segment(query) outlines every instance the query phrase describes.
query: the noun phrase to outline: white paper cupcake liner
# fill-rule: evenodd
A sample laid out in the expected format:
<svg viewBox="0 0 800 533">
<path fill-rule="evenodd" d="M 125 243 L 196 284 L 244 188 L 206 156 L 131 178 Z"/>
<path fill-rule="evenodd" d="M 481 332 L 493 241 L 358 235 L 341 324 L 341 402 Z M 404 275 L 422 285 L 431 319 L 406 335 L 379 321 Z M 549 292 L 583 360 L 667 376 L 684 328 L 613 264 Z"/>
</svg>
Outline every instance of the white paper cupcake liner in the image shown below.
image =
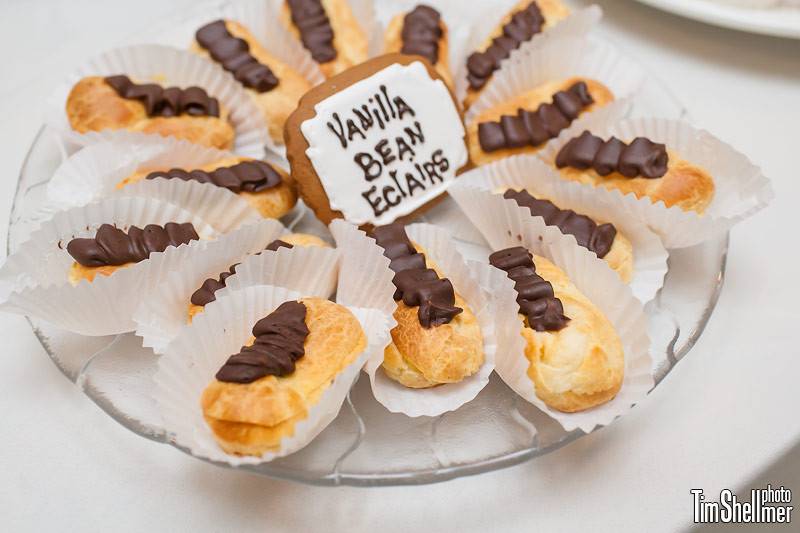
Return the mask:
<svg viewBox="0 0 800 533">
<path fill-rule="evenodd" d="M 164 86 L 177 86 L 183 88 L 194 85 L 204 88 L 209 95 L 218 99 L 221 106 L 229 112 L 228 119 L 235 128 L 234 152 L 241 155 L 257 158 L 264 156 L 265 147 L 275 150 L 260 112 L 241 86 L 232 75 L 213 63 L 195 54 L 163 45 L 136 45 L 111 50 L 94 58 L 78 69 L 59 86 L 48 101 L 45 118 L 47 125 L 56 130 L 68 148 L 84 146 L 103 140 L 113 140 L 120 131 L 110 129 L 82 134 L 72 129 L 66 114 L 66 104 L 68 96 L 74 85 L 81 79 L 88 76 L 104 76 L 124 74 L 139 82 L 152 81 Z M 144 137 L 148 134 L 136 133 L 136 136 Z"/>
<path fill-rule="evenodd" d="M 394 275 L 389 268 L 390 261 L 384 255 L 373 239 L 367 237 L 365 233 L 352 224 L 337 218 L 328 225 L 338 249 L 346 251 L 340 259 L 340 267 L 336 301 L 342 305 L 378 309 L 392 316 L 395 308 L 393 296 L 395 288 L 392 282 Z M 390 325 L 390 329 L 397 325 L 392 317 Z M 358 273 L 353 276 L 348 272 Z"/>
<path fill-rule="evenodd" d="M 419 223 L 407 226 L 406 230 L 410 239 L 424 248 L 427 255 L 451 281 L 455 289 L 469 305 L 480 325 L 484 343 L 484 362 L 477 373 L 458 383 L 445 384 L 425 389 L 408 388 L 388 378 L 381 368 L 384 357 L 382 350 L 368 360 L 365 370 L 369 376 L 374 397 L 390 411 L 402 413 L 412 417 L 423 416 L 436 416 L 456 409 L 475 398 L 487 383 L 494 366 L 496 342 L 489 298 L 472 275 L 466 263 L 453 245 L 451 235 L 437 226 Z M 330 225 L 339 248 L 347 251 L 342 255 L 337 300 L 361 307 L 374 307 L 389 315 L 393 314 L 397 303 L 393 300 L 394 286 L 391 282 L 393 274 L 388 267 L 389 262 L 375 242 L 354 226 L 337 220 Z M 376 279 L 389 282 L 384 286 L 377 286 Z M 392 319 L 391 328 L 397 323 Z"/>
<path fill-rule="evenodd" d="M 100 142 L 86 147 L 71 156 L 60 166 L 47 186 L 48 200 L 42 212 L 50 212 L 86 204 L 103 198 L 117 196 L 130 196 L 150 198 L 175 204 L 202 218 L 220 232 L 225 233 L 240 226 L 244 223 L 260 219 L 262 215 L 243 198 L 224 188 L 200 182 L 161 178 L 140 181 L 120 189 L 116 187 L 120 181 L 138 170 L 181 168 L 189 170 L 227 158 L 236 157 L 231 153 L 169 138 L 159 138 L 154 142 L 130 145 L 125 141 L 112 141 Z"/>
<path fill-rule="evenodd" d="M 89 336 L 109 335 L 133 330 L 135 326 L 132 317 L 141 300 L 171 272 L 192 261 L 203 240 L 194 241 L 187 245 L 167 248 L 164 252 L 151 254 L 148 260 L 118 270 L 111 276 L 97 276 L 92 283 L 84 280 L 74 287 L 68 280 L 69 271 L 74 261 L 65 248 L 71 238 L 92 236 L 101 224 L 108 223 L 124 228 L 134 225 L 141 227 L 151 223 L 163 225 L 168 222 L 192 222 L 201 239 L 215 238 L 216 232 L 207 223 L 172 204 L 141 198 L 115 198 L 61 212 L 45 223 L 13 254 L 9 256 L 0 270 L 0 310 L 33 316 L 45 320 L 62 329 Z"/>
<path fill-rule="evenodd" d="M 336 249 L 314 246 L 296 246 L 290 249 L 283 247 L 272 253 L 264 253 L 246 258 L 237 268 L 235 274 L 226 280 L 226 287 L 217 292 L 222 297 L 228 292 L 256 285 L 269 285 L 282 286 L 295 290 L 302 288 L 305 294 L 327 298 L 333 295 L 337 287 L 339 253 Z"/>
<path fill-rule="evenodd" d="M 588 7 L 576 10 L 564 19 L 521 45 L 517 50 L 512 51 L 509 57 L 501 63 L 500 69 L 494 73 L 494 78 L 513 62 L 523 60 L 534 50 L 552 40 L 558 40 L 568 38 L 578 38 L 586 35 L 595 26 L 602 16 L 602 11 L 596 4 Z M 468 40 L 468 44 L 466 55 L 455 77 L 456 95 L 459 102 L 463 102 L 467 94 L 468 88 L 466 61 L 466 57 L 479 48 L 496 26 L 499 20 L 489 25 L 482 22 L 476 24 L 472 35 Z"/>
<path fill-rule="evenodd" d="M 367 348 L 336 377 L 304 419 L 295 424 L 293 436 L 282 439 L 278 452 L 269 452 L 260 457 L 229 455 L 220 448 L 203 418 L 200 403 L 202 393 L 229 356 L 237 352 L 250 336 L 253 325 L 283 302 L 305 297 L 305 293 L 273 286 L 253 286 L 239 291 L 235 291 L 209 305 L 207 309 L 179 334 L 159 360 L 155 381 L 155 399 L 166 429 L 174 443 L 188 450 L 192 455 L 236 466 L 266 462 L 295 452 L 307 445 L 337 416 L 342 404 L 365 361 L 374 353 L 381 353 L 388 337 L 387 316 L 374 309 L 350 309 L 359 321 L 368 339 Z"/>
<path fill-rule="evenodd" d="M 226 189 L 209 183 L 204 183 L 175 179 L 157 178 L 152 180 L 144 180 L 126 187 L 121 191 L 124 196 L 140 197 L 166 201 L 177 205 L 205 220 L 220 233 L 227 233 L 247 223 L 256 221 L 263 218 L 245 199 Z"/>
<path fill-rule="evenodd" d="M 705 169 L 714 180 L 715 190 L 712 201 L 702 215 L 676 207 L 666 207 L 663 201 L 654 202 L 648 197 L 638 198 L 632 193 L 624 195 L 618 190 L 575 183 L 577 187 L 590 188 L 598 201 L 619 212 L 625 212 L 646 224 L 658 234 L 667 248 L 681 248 L 698 244 L 730 229 L 733 225 L 763 209 L 772 199 L 774 195 L 769 179 L 747 157 L 705 130 L 697 129 L 682 121 L 654 118 L 641 118 L 610 122 L 602 109 L 576 122 L 538 153 L 542 160 L 552 166 L 559 151 L 569 140 L 586 130 L 604 138 L 613 135 L 625 141 L 641 136 L 665 145 L 684 159 Z"/>
<path fill-rule="evenodd" d="M 646 78 L 646 72 L 634 61 L 628 58 L 612 45 L 599 41 L 590 41 L 584 38 L 567 37 L 548 40 L 539 46 L 519 54 L 495 74 L 466 113 L 465 120 L 467 124 L 474 122 L 477 116 L 487 110 L 502 104 L 521 94 L 540 86 L 546 83 L 576 77 L 598 81 L 605 85 L 612 93 L 615 100 L 633 97 L 640 89 Z"/>
<path fill-rule="evenodd" d="M 190 263 L 182 265 L 181 269 L 168 275 L 153 291 L 159 297 L 143 299 L 133 315 L 133 319 L 136 324 L 136 334 L 143 339 L 143 346 L 151 348 L 157 353 L 162 353 L 168 344 L 188 321 L 188 309 L 192 293 L 198 289 L 206 279 L 218 277 L 221 272 L 227 271 L 232 264 L 239 262 L 246 256 L 262 251 L 270 243 L 286 232 L 285 228 L 276 220 L 262 220 L 238 229 L 213 241 L 205 242 L 195 255 Z"/>
<path fill-rule="evenodd" d="M 518 206 L 514 200 L 503 199 L 500 190 L 509 188 L 526 190 L 535 196 L 548 199 L 562 209 L 571 209 L 596 221 L 613 223 L 620 233 L 630 240 L 633 250 L 633 276 L 628 284 L 634 295 L 643 303 L 650 301 L 662 286 L 668 269 L 667 262 L 668 255 L 658 236 L 637 218 L 626 212 L 620 212 L 594 194 L 594 190 L 559 179 L 557 172 L 533 155 L 520 155 L 503 159 L 477 168 L 461 176 L 448 191 L 472 223 L 480 230 L 487 227 L 490 233 L 484 235 L 493 247 L 499 246 L 498 236 L 490 232 L 495 228 L 498 210 L 516 210 Z"/>
<path fill-rule="evenodd" d="M 152 135 L 144 136 L 125 131 L 120 133 L 119 138 L 90 145 L 69 156 L 56 170 L 47 186 L 47 199 L 45 207 L 52 212 L 88 204 L 121 191 L 115 187 L 121 180 L 140 169 L 195 168 L 226 158 L 235 157 L 231 152 L 223 151 L 171 137 Z"/>
<path fill-rule="evenodd" d="M 534 384 L 527 373 L 530 363 L 524 354 L 525 341 L 521 334 L 521 327 L 513 282 L 501 271 L 490 266 L 487 262 L 470 264 L 486 291 L 494 297 L 493 313 L 495 318 L 498 347 L 495 370 L 507 384 L 518 394 L 554 419 L 567 431 L 578 429 L 588 433 L 598 426 L 608 425 L 617 417 L 625 413 L 635 404 L 642 400 L 654 384 L 646 315 L 641 304 L 632 294 L 630 290 L 604 262 L 554 227 L 546 226 L 540 217 L 531 217 L 527 209 L 518 207 L 496 213 L 496 227 L 490 230 L 494 250 L 515 246 L 524 246 L 534 254 L 547 258 L 564 271 L 575 286 L 600 309 L 613 325 L 622 342 L 625 356 L 625 372 L 621 389 L 611 401 L 587 410 L 575 413 L 564 413 L 550 408 L 536 396 Z"/>
</svg>

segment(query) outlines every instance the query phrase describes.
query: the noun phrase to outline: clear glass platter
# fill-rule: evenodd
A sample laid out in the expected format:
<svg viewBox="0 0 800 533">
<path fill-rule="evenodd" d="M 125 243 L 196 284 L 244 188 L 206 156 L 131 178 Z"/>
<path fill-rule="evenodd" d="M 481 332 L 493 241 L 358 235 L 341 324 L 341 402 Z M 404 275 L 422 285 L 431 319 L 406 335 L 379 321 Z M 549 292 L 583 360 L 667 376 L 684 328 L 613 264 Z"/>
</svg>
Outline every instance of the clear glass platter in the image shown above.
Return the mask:
<svg viewBox="0 0 800 533">
<path fill-rule="evenodd" d="M 436 417 L 411 418 L 389 412 L 372 397 L 368 379 L 362 374 L 350 393 L 337 419 L 306 447 L 293 455 L 272 462 L 240 468 L 264 475 L 320 485 L 347 485 L 368 486 L 430 483 L 500 469 L 550 452 L 585 435 L 580 431 L 568 432 L 511 391 L 496 375 L 478 397 L 456 411 Z M 113 419 L 140 436 L 175 446 L 163 428 L 151 394 L 158 357 L 132 334 L 102 337 L 84 337 L 57 329 L 44 322 L 29 318 L 30 326 L 60 371 Z M 690 351 L 707 325 L 723 285 L 729 235 L 724 234 L 699 246 L 671 251 L 664 287 L 647 308 L 657 384 Z M 33 142 L 22 168 L 10 216 L 7 253 L 14 252 L 41 220 L 39 209 L 45 199 L 45 185 L 66 155 L 52 132 L 43 127 Z M 485 257 L 488 249 L 480 236 L 449 198 L 421 217 L 425 221 L 442 225 L 452 231 L 463 254 L 469 258 Z M 650 79 L 639 95 L 632 114 L 686 119 L 686 111 L 659 81 Z M 302 204 L 283 222 L 297 231 L 325 234 L 326 230 Z"/>
</svg>

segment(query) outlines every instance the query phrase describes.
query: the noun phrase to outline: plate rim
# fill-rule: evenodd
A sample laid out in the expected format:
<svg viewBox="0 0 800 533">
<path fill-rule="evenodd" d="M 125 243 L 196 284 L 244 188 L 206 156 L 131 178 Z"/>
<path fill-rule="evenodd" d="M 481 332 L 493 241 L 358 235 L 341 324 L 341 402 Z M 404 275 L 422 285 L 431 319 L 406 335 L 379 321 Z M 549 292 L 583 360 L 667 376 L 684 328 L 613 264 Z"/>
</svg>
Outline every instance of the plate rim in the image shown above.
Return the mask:
<svg viewBox="0 0 800 533">
<path fill-rule="evenodd" d="M 732 29 L 754 34 L 795 39 L 800 39 L 800 10 L 787 7 L 770 8 L 766 10 L 713 3 L 708 0 L 637 0 L 642 4 L 680 16 L 723 28 Z M 792 16 L 786 21 L 787 14 Z"/>
</svg>

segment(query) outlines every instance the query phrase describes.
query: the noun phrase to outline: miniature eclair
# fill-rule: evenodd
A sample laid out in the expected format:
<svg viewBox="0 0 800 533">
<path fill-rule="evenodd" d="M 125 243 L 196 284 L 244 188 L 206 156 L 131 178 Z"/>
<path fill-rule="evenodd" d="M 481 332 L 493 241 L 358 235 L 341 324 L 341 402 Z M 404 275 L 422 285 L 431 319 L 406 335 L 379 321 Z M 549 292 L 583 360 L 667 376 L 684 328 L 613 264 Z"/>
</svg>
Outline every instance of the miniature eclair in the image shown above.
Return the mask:
<svg viewBox="0 0 800 533">
<path fill-rule="evenodd" d="M 200 239 L 192 224 L 169 222 L 162 226 L 153 224 L 147 225 L 143 229 L 136 226 L 130 226 L 127 232 L 109 224 L 104 224 L 99 227 L 94 237 L 86 238 L 74 238 L 66 246 L 67 251 L 75 260 L 68 274 L 69 281 L 74 285 L 84 279 L 92 282 L 96 275 L 109 276 L 119 269 L 147 260 L 151 253 L 162 252 L 169 247 L 176 247 Z"/>
<path fill-rule="evenodd" d="M 279 145 L 283 145 L 283 127 L 288 116 L 296 107 L 301 96 L 311 88 L 310 82 L 294 69 L 273 55 L 263 47 L 246 27 L 238 22 L 229 20 L 216 20 L 198 29 L 192 48 L 196 52 L 209 57 L 233 74 L 234 78 L 241 83 L 263 114 L 272 140 Z"/>
<path fill-rule="evenodd" d="M 647 197 L 654 203 L 663 202 L 666 207 L 676 206 L 685 211 L 694 211 L 701 215 L 713 199 L 715 188 L 714 180 L 705 169 L 681 158 L 679 154 L 667 148 L 664 144 L 656 143 L 644 137 L 638 137 L 627 143 L 615 137 L 604 140 L 585 130 L 581 135 L 570 139 L 559 151 L 553 163 L 563 178 L 590 185 L 619 190 L 624 195 L 632 193 L 638 198 Z"/>
<path fill-rule="evenodd" d="M 572 235 L 579 245 L 594 253 L 600 258 L 606 261 L 611 268 L 619 275 L 623 282 L 629 283 L 632 277 L 634 260 L 632 244 L 628 238 L 624 235 L 611 223 L 600 223 L 587 216 L 568 209 L 561 209 L 552 202 L 543 198 L 535 197 L 525 190 L 508 189 L 503 192 L 504 198 L 514 200 L 518 205 L 528 208 L 532 216 L 541 216 L 546 224 L 558 227 L 562 233 Z"/>
<path fill-rule="evenodd" d="M 449 64 L 449 39 L 447 27 L 439 12 L 430 6 L 420 4 L 406 14 L 401 13 L 392 18 L 385 32 L 385 53 L 399 53 L 422 56 L 429 61 L 439 73 L 447 85 L 452 87 L 453 79 Z"/>
<path fill-rule="evenodd" d="M 373 236 L 391 262 L 390 267 L 394 272 L 395 298 L 397 305 L 394 315 L 397 325 L 391 332 L 392 342 L 385 348 L 383 369 L 390 378 L 410 388 L 425 388 L 447 383 L 456 383 L 476 373 L 484 362 L 483 338 L 477 319 L 468 305 L 455 291 L 451 282 L 440 274 L 435 265 L 425 257 L 424 251 L 409 240 L 401 223 L 374 228 Z"/>
<path fill-rule="evenodd" d="M 66 102 L 66 111 L 71 127 L 80 133 L 110 129 L 115 130 L 124 130 L 175 137 L 199 144 L 220 149 L 230 149 L 233 145 L 236 131 L 228 121 L 228 112 L 220 106 L 218 100 L 199 87 L 180 88 L 176 87 L 163 88 L 155 83 L 137 84 L 125 75 L 104 77 L 94 76 L 81 79 L 72 89 Z"/>
<path fill-rule="evenodd" d="M 230 356 L 203 392 L 201 402 L 204 417 L 219 445 L 229 454 L 258 456 L 279 449 L 282 439 L 294 435 L 296 423 L 306 418 L 338 374 L 354 361 L 367 345 L 366 336 L 357 319 L 347 308 L 321 298 L 305 298 L 295 301 L 285 302 L 254 325 L 251 338 L 238 353 Z"/>
<path fill-rule="evenodd" d="M 329 78 L 365 61 L 368 56 L 368 38 L 355 16 L 347 0 L 285 0 L 282 12 L 283 22 L 302 43 L 317 63 L 325 76 Z"/>
<path fill-rule="evenodd" d="M 189 180 L 212 184 L 227 189 L 243 198 L 265 218 L 278 218 L 289 212 L 297 202 L 297 195 L 293 181 L 285 171 L 279 167 L 263 161 L 242 157 L 231 157 L 207 164 L 195 169 L 150 169 L 140 170 L 123 179 L 116 187 L 121 188 L 144 179 L 153 179 L 157 178 Z"/>
<path fill-rule="evenodd" d="M 465 110 L 476 100 L 505 59 L 523 44 L 569 15 L 569 9 L 559 0 L 519 0 L 477 50 L 468 57 L 466 62 L 468 87 L 464 103 Z"/>
<path fill-rule="evenodd" d="M 615 100 L 612 92 L 600 82 L 585 78 L 570 78 L 544 84 L 523 93 L 506 102 L 481 112 L 467 127 L 470 156 L 474 164 L 478 166 L 513 155 L 536 153 L 550 140 L 555 138 L 578 117 Z"/>
<path fill-rule="evenodd" d="M 520 320 L 522 325 L 521 333 L 526 342 L 525 355 L 530 362 L 528 374 L 534 385 L 536 395 L 551 408 L 565 412 L 582 411 L 610 401 L 621 388 L 624 375 L 625 357 L 621 341 L 612 324 L 595 305 L 574 286 L 565 273 L 545 258 L 533 255 L 523 247 L 514 247 L 494 252 L 489 259 L 491 265 L 505 272 L 515 283 Z"/>
</svg>

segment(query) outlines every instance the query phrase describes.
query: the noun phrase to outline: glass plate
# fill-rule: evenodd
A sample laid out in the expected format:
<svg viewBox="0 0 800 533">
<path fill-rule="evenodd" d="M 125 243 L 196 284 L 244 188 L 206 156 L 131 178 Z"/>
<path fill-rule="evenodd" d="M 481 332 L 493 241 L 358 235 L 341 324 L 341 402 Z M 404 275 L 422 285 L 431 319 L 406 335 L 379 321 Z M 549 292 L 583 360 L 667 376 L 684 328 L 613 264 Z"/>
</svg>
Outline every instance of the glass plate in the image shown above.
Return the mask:
<svg viewBox="0 0 800 533">
<path fill-rule="evenodd" d="M 321 485 L 390 485 L 431 483 L 511 466 L 552 451 L 584 435 L 581 431 L 568 432 L 515 394 L 495 375 L 476 399 L 457 410 L 437 417 L 412 418 L 389 412 L 372 397 L 368 379 L 362 374 L 350 393 L 338 417 L 307 447 L 288 457 L 260 465 L 239 467 L 268 476 Z M 32 329 L 57 367 L 106 413 L 134 433 L 159 442 L 175 445 L 164 431 L 150 392 L 158 358 L 132 334 L 102 337 L 84 337 L 57 329 L 41 320 L 29 319 Z M 664 287 L 647 308 L 657 384 L 687 354 L 700 336 L 714 308 L 723 283 L 729 236 L 725 234 L 700 246 L 672 251 Z M 31 147 L 22 168 L 9 222 L 8 253 L 15 251 L 42 219 L 38 211 L 45 197 L 45 185 L 65 156 L 54 134 L 43 127 Z M 462 253 L 469 258 L 485 257 L 488 250 L 480 236 L 451 200 L 447 199 L 426 214 L 422 220 L 443 225 L 454 233 Z M 646 84 L 632 113 L 685 119 L 686 111 L 662 85 L 653 79 Z M 302 204 L 284 222 L 295 230 L 323 234 L 327 231 Z"/>
</svg>

